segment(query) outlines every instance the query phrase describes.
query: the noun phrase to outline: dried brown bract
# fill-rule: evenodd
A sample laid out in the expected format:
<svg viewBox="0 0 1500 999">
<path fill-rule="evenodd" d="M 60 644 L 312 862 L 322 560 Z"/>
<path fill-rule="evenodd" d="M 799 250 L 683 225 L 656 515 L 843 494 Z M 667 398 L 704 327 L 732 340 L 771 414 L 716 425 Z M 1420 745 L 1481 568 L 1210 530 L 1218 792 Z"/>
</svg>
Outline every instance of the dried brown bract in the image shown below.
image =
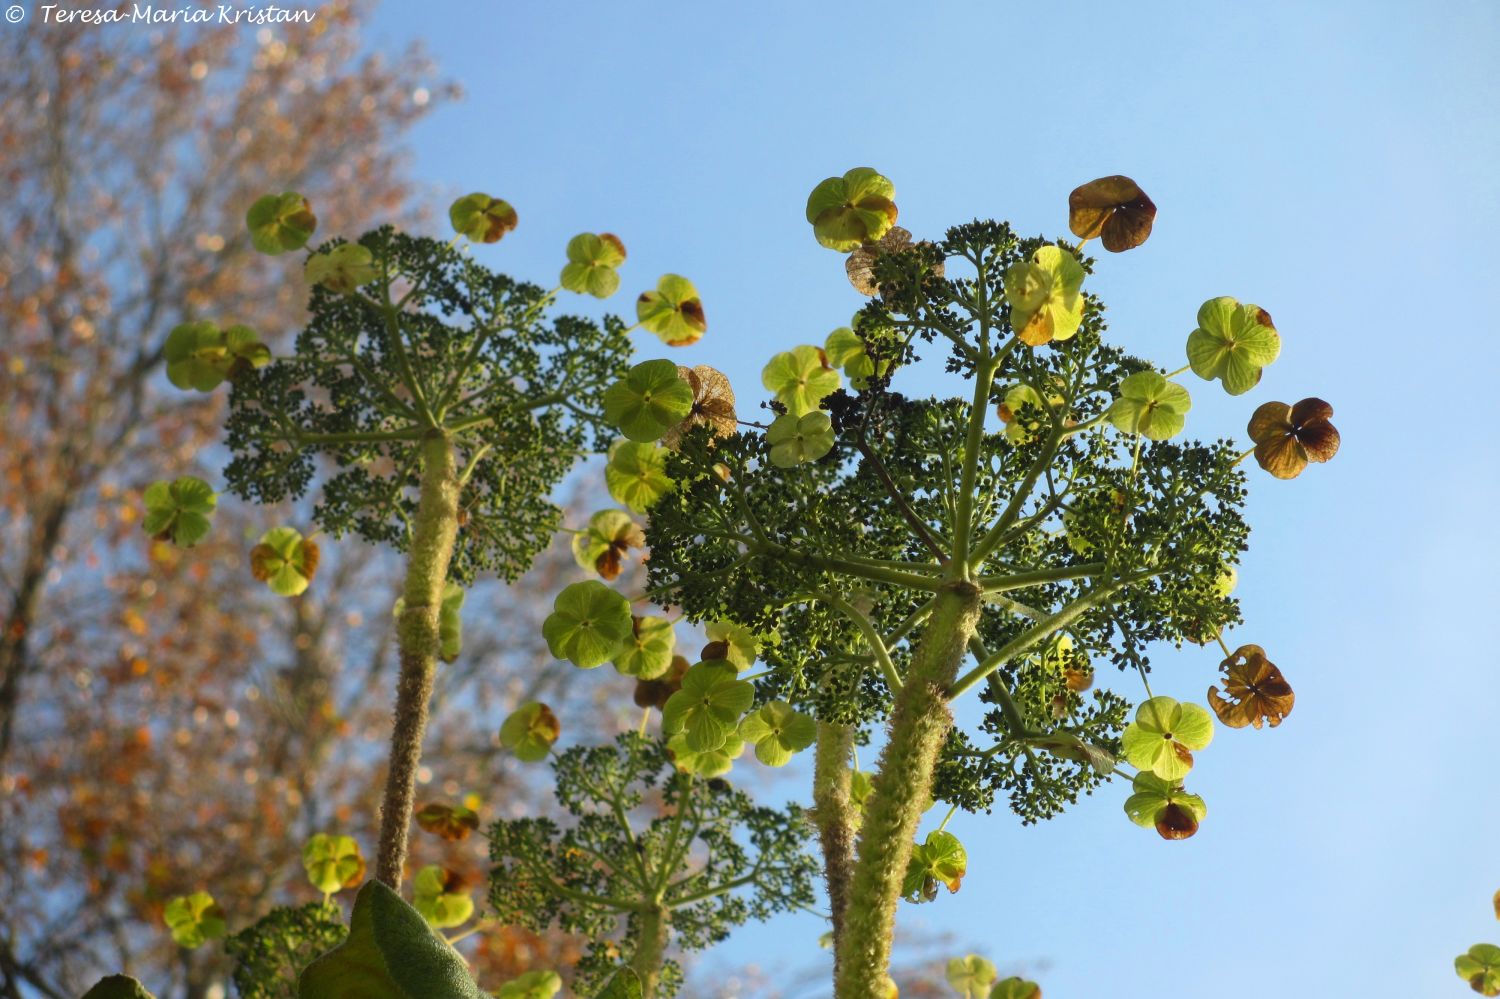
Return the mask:
<svg viewBox="0 0 1500 999">
<path fill-rule="evenodd" d="M 667 431 L 662 438 L 662 442 L 667 448 L 677 449 L 683 434 L 694 426 L 707 425 L 714 437 L 733 434 L 737 426 L 734 392 L 727 376 L 712 367 L 700 365 L 692 368 L 679 366 L 679 372 L 692 388 L 694 401 L 690 413 L 681 423 Z"/>
<path fill-rule="evenodd" d="M 1248 425 L 1248 434 L 1256 444 L 1255 457 L 1260 466 L 1274 476 L 1283 479 L 1295 478 L 1312 462 L 1326 462 L 1337 453 L 1340 443 L 1340 434 L 1330 422 L 1334 410 L 1330 404 L 1318 398 L 1305 398 L 1293 406 L 1280 402 L 1267 402 L 1256 409 Z"/>
<path fill-rule="evenodd" d="M 1225 676 L 1225 695 L 1221 696 L 1217 686 L 1210 687 L 1207 694 L 1208 702 L 1220 720 L 1231 728 L 1242 728 L 1251 725 L 1258 729 L 1267 721 L 1274 728 L 1292 711 L 1295 699 L 1294 692 L 1277 667 L 1267 659 L 1264 650 L 1258 645 L 1248 644 L 1240 647 L 1220 664 Z"/>
<path fill-rule="evenodd" d="M 1069 229 L 1081 239 L 1101 237 L 1106 251 L 1121 252 L 1142 245 L 1150 235 L 1157 207 L 1133 180 L 1126 176 L 1115 175 L 1097 179 L 1074 189 L 1069 196 Z"/>
</svg>

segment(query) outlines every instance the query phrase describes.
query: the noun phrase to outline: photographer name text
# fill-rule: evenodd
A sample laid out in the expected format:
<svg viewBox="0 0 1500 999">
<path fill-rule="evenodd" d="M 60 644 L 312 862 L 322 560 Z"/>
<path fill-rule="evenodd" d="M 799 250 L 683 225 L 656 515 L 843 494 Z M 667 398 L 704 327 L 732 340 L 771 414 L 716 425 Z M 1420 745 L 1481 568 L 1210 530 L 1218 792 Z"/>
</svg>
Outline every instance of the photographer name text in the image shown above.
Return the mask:
<svg viewBox="0 0 1500 999">
<path fill-rule="evenodd" d="M 317 12 L 305 9 L 292 9 L 273 5 L 244 7 L 221 5 L 213 7 L 175 8 L 161 7 L 151 4 L 133 4 L 128 11 L 121 8 L 107 9 L 92 9 L 45 5 L 38 6 L 44 23 L 67 24 L 110 24 L 114 23 L 165 24 L 181 23 L 262 25 L 276 23 L 313 22 Z"/>
</svg>

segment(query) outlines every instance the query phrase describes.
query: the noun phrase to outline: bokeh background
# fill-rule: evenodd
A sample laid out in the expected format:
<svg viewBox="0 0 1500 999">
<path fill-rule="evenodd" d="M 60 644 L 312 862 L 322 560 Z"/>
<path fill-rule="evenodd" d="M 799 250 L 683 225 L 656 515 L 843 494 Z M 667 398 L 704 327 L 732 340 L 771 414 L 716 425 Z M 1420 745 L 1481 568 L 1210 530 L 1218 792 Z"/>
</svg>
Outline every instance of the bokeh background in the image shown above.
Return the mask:
<svg viewBox="0 0 1500 999">
<path fill-rule="evenodd" d="M 710 331 L 672 359 L 725 370 L 744 401 L 760 401 L 759 370 L 773 352 L 821 340 L 861 305 L 838 256 L 816 245 L 801 212 L 809 189 L 824 177 L 868 164 L 895 180 L 902 225 L 923 238 L 975 217 L 1007 218 L 1023 233 L 1065 234 L 1067 192 L 1091 178 L 1120 172 L 1136 178 L 1161 209 L 1149 243 L 1100 260 L 1088 285 L 1108 303 L 1113 340 L 1175 369 L 1202 300 L 1228 294 L 1269 309 L 1283 337 L 1283 353 L 1251 395 L 1235 398 L 1191 377 L 1190 435 L 1241 439 L 1255 404 L 1317 395 L 1332 402 L 1344 445 L 1336 459 L 1286 484 L 1252 469 L 1250 515 L 1255 530 L 1237 590 L 1248 623 L 1229 639 L 1263 645 L 1297 690 L 1297 710 L 1277 731 L 1221 730 L 1193 773 L 1210 812 L 1196 838 L 1169 844 L 1125 820 L 1123 786 L 1108 787 L 1055 820 L 1026 828 L 1006 812 L 953 819 L 971 859 L 961 893 L 901 911 L 905 958 L 977 952 L 1040 981 L 1050 999 L 1173 995 L 1252 999 L 1270 991 L 1397 998 L 1466 994 L 1451 959 L 1474 942 L 1500 937 L 1489 900 L 1500 885 L 1497 610 L 1496 456 L 1492 416 L 1500 357 L 1495 320 L 1500 7 L 1482 0 L 1427 7 L 1395 2 L 934 4 L 434 3 L 380 5 L 359 29 L 361 51 L 392 52 L 419 38 L 438 69 L 403 81 L 415 117 L 396 134 L 356 140 L 404 149 L 405 212 L 485 189 L 517 206 L 521 226 L 481 259 L 550 285 L 569 237 L 582 230 L 618 232 L 630 250 L 617 311 L 666 270 L 690 275 L 703 295 Z M 820 921 L 809 914 L 746 928 L 695 965 L 688 995 L 798 998 L 826 995 Z M 1201 700 L 1220 655 L 1193 647 L 1154 655 L 1156 692 Z M 906 392 L 948 391 L 936 364 L 904 375 Z M 794 771 L 761 787 L 767 797 L 807 798 L 807 783 Z M 252 59 L 266 44 L 248 30 L 225 43 L 223 59 Z M 249 185 L 279 186 L 270 157 Z M 461 697 L 463 723 L 493 720 Z M 38 25 L 0 26 L 9 46 Z M 602 730 L 619 719 L 601 702 Z M 345 227 L 367 221 L 350 205 Z M 16 248 L 6 266 L 31 266 Z"/>
</svg>

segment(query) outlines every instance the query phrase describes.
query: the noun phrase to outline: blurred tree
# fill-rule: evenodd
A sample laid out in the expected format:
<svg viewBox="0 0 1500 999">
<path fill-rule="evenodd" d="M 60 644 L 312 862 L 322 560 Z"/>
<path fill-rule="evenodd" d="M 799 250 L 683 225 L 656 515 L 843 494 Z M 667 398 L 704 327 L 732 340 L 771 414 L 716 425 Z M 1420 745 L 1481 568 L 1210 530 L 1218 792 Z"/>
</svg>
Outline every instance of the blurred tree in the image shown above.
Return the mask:
<svg viewBox="0 0 1500 999">
<path fill-rule="evenodd" d="M 456 96 L 414 48 L 394 58 L 361 51 L 362 4 L 322 3 L 312 25 L 147 28 L 51 25 L 6 33 L 0 48 L 0 176 L 7 194 L 0 206 L 0 899 L 0 996 L 74 997 L 106 970 L 129 969 L 164 997 L 222 995 L 225 965 L 219 948 L 179 952 L 159 922 L 167 898 L 211 886 L 236 929 L 277 901 L 309 901 L 318 895 L 301 877 L 300 844 L 313 831 L 349 832 L 371 852 L 390 683 L 389 612 L 397 590 L 392 568 L 353 542 L 330 547 L 325 587 L 286 602 L 247 584 L 248 512 L 226 504 L 208 541 L 188 553 L 155 543 L 139 529 L 140 493 L 151 480 L 191 472 L 216 482 L 223 455 L 203 450 L 220 424 L 222 397 L 173 391 L 161 374 L 161 344 L 173 324 L 199 318 L 249 322 L 271 344 L 300 321 L 306 290 L 249 248 L 243 212 L 265 190 L 299 189 L 317 204 L 324 232 L 410 215 L 399 138 L 436 101 Z M 438 800 L 478 791 L 495 803 L 508 773 L 488 739 L 509 709 L 571 671 L 541 671 L 540 607 L 512 606 L 528 592 L 550 593 L 563 584 L 545 578 L 535 586 L 472 592 L 464 658 L 439 679 L 426 786 Z M 564 962 L 568 942 L 491 929 L 466 946 L 501 978 L 535 962 Z M 479 870 L 481 845 L 420 841 L 417 860 Z M 564 551 L 535 570 L 542 577 L 573 571 Z M 508 788 L 508 815 L 526 800 Z M 333 607 L 317 594 L 344 593 Z"/>
</svg>

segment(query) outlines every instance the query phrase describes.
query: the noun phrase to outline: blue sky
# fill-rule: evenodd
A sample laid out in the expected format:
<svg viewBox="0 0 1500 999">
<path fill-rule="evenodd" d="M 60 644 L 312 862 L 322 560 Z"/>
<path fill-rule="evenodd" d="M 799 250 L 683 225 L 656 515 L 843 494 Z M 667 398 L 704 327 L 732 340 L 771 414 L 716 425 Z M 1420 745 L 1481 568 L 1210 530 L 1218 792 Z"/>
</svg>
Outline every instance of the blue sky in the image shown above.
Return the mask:
<svg viewBox="0 0 1500 999">
<path fill-rule="evenodd" d="M 1248 623 L 1235 637 L 1264 645 L 1298 691 L 1297 710 L 1278 731 L 1221 731 L 1193 774 L 1210 813 L 1196 839 L 1168 844 L 1124 819 L 1116 786 L 1042 827 L 1023 828 L 1006 813 L 954 820 L 972 858 L 961 894 L 901 913 L 908 926 L 946 932 L 1005 967 L 1037 969 L 1048 998 L 1260 997 L 1269 990 L 1398 999 L 1467 994 L 1451 958 L 1477 940 L 1500 941 L 1489 900 L 1500 883 L 1497 711 L 1496 460 L 1490 415 L 1497 369 L 1495 316 L 1500 6 L 1478 0 L 1426 8 L 1407 3 L 1061 4 L 387 3 L 375 21 L 378 45 L 421 37 L 468 98 L 437 110 L 413 139 L 418 177 L 449 193 L 486 189 L 517 205 L 521 228 L 484 254 L 499 267 L 550 284 L 574 232 L 613 230 L 631 249 L 618 310 L 666 270 L 688 274 L 703 292 L 710 333 L 673 359 L 721 367 L 750 400 L 771 353 L 823 338 L 859 305 L 836 256 L 815 244 L 801 211 L 814 183 L 856 165 L 874 166 L 896 182 L 902 225 L 925 237 L 977 216 L 1008 218 L 1023 232 L 1065 233 L 1067 191 L 1100 174 L 1131 174 L 1160 206 L 1154 237 L 1142 249 L 1101 260 L 1089 285 L 1109 304 L 1113 340 L 1175 369 L 1199 302 L 1225 293 L 1266 307 L 1283 335 L 1283 354 L 1251 395 L 1233 399 L 1194 379 L 1190 434 L 1239 437 L 1254 404 L 1315 394 L 1332 402 L 1344 442 L 1339 457 L 1290 484 L 1252 475 L 1252 545 L 1238 588 Z M 804 916 L 746 930 L 707 959 L 710 967 L 799 967 L 819 961 L 817 920 Z M 1157 657 L 1156 691 L 1201 700 L 1219 656 L 1194 649 Z"/>
</svg>

